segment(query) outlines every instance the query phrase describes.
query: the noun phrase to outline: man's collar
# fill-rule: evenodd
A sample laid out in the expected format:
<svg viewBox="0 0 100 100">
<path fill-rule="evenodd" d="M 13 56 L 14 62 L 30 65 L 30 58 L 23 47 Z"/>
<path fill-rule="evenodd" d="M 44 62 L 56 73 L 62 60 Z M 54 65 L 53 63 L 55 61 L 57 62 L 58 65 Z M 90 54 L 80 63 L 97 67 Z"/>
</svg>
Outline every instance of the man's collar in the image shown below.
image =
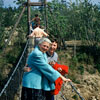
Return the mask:
<svg viewBox="0 0 100 100">
<path fill-rule="evenodd" d="M 52 57 L 54 56 L 54 52 L 53 55 L 49 55 L 51 54 L 48 52 L 46 52 L 47 56 Z"/>
</svg>

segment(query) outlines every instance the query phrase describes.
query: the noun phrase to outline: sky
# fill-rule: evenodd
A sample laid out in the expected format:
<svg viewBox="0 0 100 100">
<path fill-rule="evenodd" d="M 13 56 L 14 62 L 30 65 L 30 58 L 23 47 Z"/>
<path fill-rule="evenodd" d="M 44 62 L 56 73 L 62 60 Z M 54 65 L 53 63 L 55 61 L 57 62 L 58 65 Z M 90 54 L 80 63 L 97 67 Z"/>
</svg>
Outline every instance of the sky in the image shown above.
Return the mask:
<svg viewBox="0 0 100 100">
<path fill-rule="evenodd" d="M 14 1 L 18 1 L 16 0 L 3 0 L 4 2 L 4 7 L 9 7 L 9 6 L 13 7 L 16 6 L 17 7 L 15 3 L 12 2 Z M 89 0 L 94 4 L 98 4 L 99 3 L 100 5 L 100 0 Z M 34 1 L 32 2 L 37 2 L 39 0 L 30 0 L 31 2 Z M 66 0 L 66 2 L 69 2 L 71 0 Z M 50 1 L 52 0 L 47 0 L 47 2 Z M 72 0 L 74 2 L 77 0 Z"/>
<path fill-rule="evenodd" d="M 16 6 L 15 2 L 14 4 L 13 1 L 18 1 L 16 0 L 3 0 L 4 2 L 4 7 L 9 7 L 9 6 L 13 7 Z M 38 0 L 29 0 L 32 2 L 38 2 Z M 51 0 L 46 0 L 49 1 Z M 26 1 L 27 1 L 28 0 L 26 0 Z"/>
</svg>

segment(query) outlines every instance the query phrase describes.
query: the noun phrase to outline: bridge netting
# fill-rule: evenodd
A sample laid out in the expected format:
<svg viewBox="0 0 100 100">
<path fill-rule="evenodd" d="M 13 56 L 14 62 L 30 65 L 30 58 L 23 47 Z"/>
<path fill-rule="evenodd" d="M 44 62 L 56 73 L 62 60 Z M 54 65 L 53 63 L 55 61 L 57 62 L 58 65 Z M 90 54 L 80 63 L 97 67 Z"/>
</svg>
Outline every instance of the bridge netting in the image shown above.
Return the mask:
<svg viewBox="0 0 100 100">
<path fill-rule="evenodd" d="M 20 100 L 20 90 L 22 78 L 23 72 L 23 68 L 25 65 L 27 57 L 28 51 L 28 43 L 30 42 L 27 41 L 26 45 L 22 54 L 15 68 L 7 82 L 4 87 L 0 93 L 0 96 L 1 100 L 14 100 L 14 98 L 17 98 L 17 100 Z"/>
</svg>

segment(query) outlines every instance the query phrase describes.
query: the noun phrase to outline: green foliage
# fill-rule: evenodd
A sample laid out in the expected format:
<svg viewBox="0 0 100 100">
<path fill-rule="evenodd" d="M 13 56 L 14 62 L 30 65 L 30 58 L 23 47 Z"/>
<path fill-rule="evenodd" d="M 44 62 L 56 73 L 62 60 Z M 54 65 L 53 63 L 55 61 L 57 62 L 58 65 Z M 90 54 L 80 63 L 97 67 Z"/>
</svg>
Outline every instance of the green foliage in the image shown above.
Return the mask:
<svg viewBox="0 0 100 100">
<path fill-rule="evenodd" d="M 69 68 L 74 70 L 75 68 L 75 66 L 71 65 L 70 64 Z"/>
<path fill-rule="evenodd" d="M 4 1 L 2 0 L 0 0 L 0 8 L 3 7 L 4 3 Z"/>
<path fill-rule="evenodd" d="M 92 67 L 87 66 L 86 71 L 90 73 L 91 74 L 95 74 L 96 73 L 96 69 L 92 66 Z"/>
<path fill-rule="evenodd" d="M 96 66 L 95 66 L 99 73 L 100 73 L 100 64 L 96 64 Z"/>
<path fill-rule="evenodd" d="M 18 9 L 9 7 L 10 8 L 0 8 L 0 16 L 1 14 L 0 18 L 1 22 L 0 20 L 0 49 L 3 49 L 5 44 L 7 43 L 5 41 L 9 38 L 10 34 L 15 34 L 14 33 L 16 31 L 17 31 L 19 34 L 21 31 L 22 36 L 25 36 L 23 37 L 22 37 L 21 42 L 23 39 L 23 42 L 25 37 L 26 39 L 27 29 L 27 20 L 26 22 L 27 18 L 27 14 L 26 16 L 27 12 L 26 14 L 27 10 L 22 17 L 20 22 L 17 28 L 17 30 L 16 30 L 12 33 L 11 33 L 14 25 L 15 25 L 22 10 L 22 9 L 20 6 Z M 21 37 L 20 35 L 19 37 Z"/>
<path fill-rule="evenodd" d="M 4 19 L 3 21 L 5 9 L 4 8 L 0 8 L 0 49 L 2 49 L 3 43 L 2 44 L 4 34 L 3 33 L 5 29 L 4 24 Z"/>
<path fill-rule="evenodd" d="M 78 96 L 75 94 L 72 98 L 76 100 L 78 100 Z"/>
<path fill-rule="evenodd" d="M 86 56 L 83 55 L 85 59 L 85 57 L 86 57 L 85 62 L 86 60 L 87 64 L 92 64 L 93 63 L 97 64 L 100 63 L 100 47 L 98 46 L 83 46 L 85 47 L 81 47 L 79 51 L 80 52 L 82 53 L 80 54 L 82 54 L 86 53 L 84 54 L 88 56 Z M 79 57 L 80 53 L 79 55 L 77 55 L 80 60 L 80 55 Z"/>
<path fill-rule="evenodd" d="M 77 66 L 78 61 L 77 57 L 72 57 L 71 63 L 74 67 Z"/>
<path fill-rule="evenodd" d="M 83 62 L 87 62 L 88 58 L 88 55 L 85 53 L 81 53 L 83 54 L 77 54 L 78 61 L 80 62 L 85 61 Z"/>
<path fill-rule="evenodd" d="M 79 2 L 81 1 L 79 0 L 76 1 L 80 3 L 78 3 L 74 4 L 76 3 L 70 3 L 70 2 L 66 5 L 63 4 L 59 2 L 54 0 L 52 3 L 49 3 L 49 8 L 52 8 L 50 9 L 52 10 L 48 9 L 47 15 L 48 13 L 48 23 L 49 21 L 48 27 L 50 28 L 49 30 L 50 34 L 52 34 L 58 38 L 58 40 L 60 36 L 60 38 L 64 38 L 66 40 L 70 39 L 74 39 L 76 36 L 76 39 L 80 40 L 81 39 L 82 41 L 86 40 L 88 41 L 87 44 L 91 44 L 92 41 L 92 45 L 95 45 L 96 42 L 100 41 L 99 37 L 100 29 L 99 30 L 100 22 L 100 18 L 98 16 L 100 15 L 100 11 L 98 7 L 99 6 L 93 5 L 87 0 L 88 1 L 84 0 L 83 2 Z"/>
<path fill-rule="evenodd" d="M 11 7 L 7 8 L 0 8 L 0 21 L 1 19 L 0 24 L 0 90 L 2 86 L 3 88 L 3 83 L 4 85 L 6 81 L 11 72 L 14 68 L 18 62 L 19 58 L 20 57 L 22 52 L 25 45 L 27 32 L 27 12 L 26 10 L 24 14 L 21 19 L 21 20 L 16 29 L 13 33 L 11 33 L 13 28 L 16 23 L 21 12 L 23 7 L 16 8 L 12 8 Z M 4 40 L 8 40 L 11 35 L 10 41 L 9 42 L 12 44 L 10 44 L 6 46 L 5 46 L 8 41 L 6 41 Z"/>
<path fill-rule="evenodd" d="M 84 66 L 80 65 L 78 68 L 78 70 L 79 70 L 81 75 L 84 74 Z"/>
<path fill-rule="evenodd" d="M 6 55 L 7 61 L 8 59 L 7 63 L 10 63 L 15 64 L 16 62 L 16 57 L 13 55 L 9 53 Z"/>
</svg>

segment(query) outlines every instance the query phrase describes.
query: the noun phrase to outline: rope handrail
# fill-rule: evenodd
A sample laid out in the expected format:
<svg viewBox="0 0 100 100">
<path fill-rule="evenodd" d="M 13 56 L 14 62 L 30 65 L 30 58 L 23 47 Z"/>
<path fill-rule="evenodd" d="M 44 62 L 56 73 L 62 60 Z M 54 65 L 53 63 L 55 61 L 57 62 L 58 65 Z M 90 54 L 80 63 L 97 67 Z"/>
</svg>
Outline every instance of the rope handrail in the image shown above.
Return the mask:
<svg viewBox="0 0 100 100">
<path fill-rule="evenodd" d="M 80 94 L 72 83 L 73 82 L 68 82 L 69 84 L 76 93 L 77 95 L 78 93 L 78 97 L 79 96 L 81 100 L 85 100 Z M 60 93 L 62 98 L 64 99 L 62 100 L 67 100 L 64 95 L 63 95 L 61 91 L 58 93 Z M 64 87 L 64 84 L 63 85 Z"/>
<path fill-rule="evenodd" d="M 85 100 L 80 94 L 72 83 L 73 82 L 69 82 L 69 84 L 76 93 L 77 93 L 81 100 Z"/>
<path fill-rule="evenodd" d="M 61 91 L 58 93 L 60 93 L 62 98 L 64 99 L 62 100 L 67 100 L 64 95 L 63 95 Z"/>
<path fill-rule="evenodd" d="M 1 97 L 7 87 L 11 80 L 17 69 L 23 57 L 28 46 L 28 42 L 30 41 L 27 41 L 26 45 L 22 54 L 14 70 L 7 82 L 4 87 L 0 93 L 0 97 Z"/>
</svg>

